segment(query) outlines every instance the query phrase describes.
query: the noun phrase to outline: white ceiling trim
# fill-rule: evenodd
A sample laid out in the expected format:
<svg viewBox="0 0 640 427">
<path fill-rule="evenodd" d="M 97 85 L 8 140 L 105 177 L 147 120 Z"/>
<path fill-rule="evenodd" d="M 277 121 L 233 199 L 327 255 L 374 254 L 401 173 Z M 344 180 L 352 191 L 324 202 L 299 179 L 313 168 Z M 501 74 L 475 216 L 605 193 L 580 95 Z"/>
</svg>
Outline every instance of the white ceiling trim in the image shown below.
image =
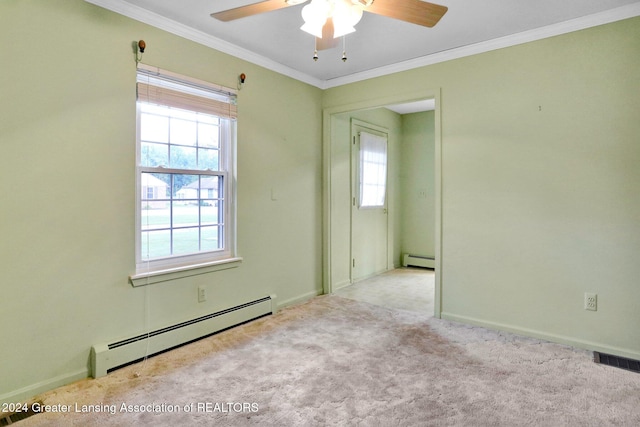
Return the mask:
<svg viewBox="0 0 640 427">
<path fill-rule="evenodd" d="M 640 2 L 629 5 L 548 26 L 474 44 L 448 50 L 383 67 L 378 68 L 338 78 L 326 80 L 323 87 L 325 89 L 377 77 L 456 59 L 539 40 L 589 28 L 633 17 L 640 16 Z"/>
<path fill-rule="evenodd" d="M 322 89 L 330 88 L 438 63 L 543 39 L 606 24 L 633 17 L 640 16 L 640 2 L 548 26 L 458 48 L 448 50 L 383 67 L 377 68 L 343 77 L 323 81 L 225 41 L 122 0 L 84 0 L 87 2 L 104 8 L 211 48 Z"/>
<path fill-rule="evenodd" d="M 120 0 L 86 0 L 84 1 L 104 8 L 127 17 L 141 22 L 179 36 L 219 51 L 249 62 L 311 85 L 321 88 L 325 84 L 322 80 L 290 68 L 263 56 L 254 53 L 223 40 L 187 26 L 130 3 Z"/>
</svg>

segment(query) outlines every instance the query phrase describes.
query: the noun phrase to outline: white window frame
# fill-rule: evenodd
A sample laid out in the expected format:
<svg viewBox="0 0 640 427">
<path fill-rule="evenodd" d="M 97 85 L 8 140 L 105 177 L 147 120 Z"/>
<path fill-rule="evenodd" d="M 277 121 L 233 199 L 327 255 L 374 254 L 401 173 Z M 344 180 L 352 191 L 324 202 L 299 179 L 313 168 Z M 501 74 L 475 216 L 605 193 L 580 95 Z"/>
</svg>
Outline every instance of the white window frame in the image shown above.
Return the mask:
<svg viewBox="0 0 640 427">
<path fill-rule="evenodd" d="M 236 252 L 236 170 L 236 125 L 235 114 L 220 119 L 219 162 L 218 170 L 204 169 L 185 169 L 162 166 L 142 166 L 141 115 L 141 104 L 137 101 L 136 109 L 136 274 L 129 278 L 134 286 L 149 284 L 149 277 L 156 277 L 156 281 L 163 281 L 162 276 L 180 277 L 179 272 L 195 269 L 207 269 L 211 272 L 224 267 L 224 264 L 241 261 Z M 209 176 L 219 176 L 223 181 L 223 215 L 222 224 L 223 244 L 221 249 L 147 259 L 142 255 L 142 198 L 142 173 L 182 174 L 195 175 L 205 178 Z M 138 82 L 146 75 L 161 75 L 169 81 L 172 89 L 176 89 L 174 83 L 183 84 L 214 93 L 224 93 L 231 101 L 235 112 L 235 91 L 198 80 L 139 64 L 138 73 Z M 174 200 L 180 199 L 170 194 L 169 197 Z M 201 231 L 202 224 L 196 227 Z M 202 274 L 201 270 L 193 274 Z M 197 194 L 199 199 L 203 194 Z"/>
</svg>

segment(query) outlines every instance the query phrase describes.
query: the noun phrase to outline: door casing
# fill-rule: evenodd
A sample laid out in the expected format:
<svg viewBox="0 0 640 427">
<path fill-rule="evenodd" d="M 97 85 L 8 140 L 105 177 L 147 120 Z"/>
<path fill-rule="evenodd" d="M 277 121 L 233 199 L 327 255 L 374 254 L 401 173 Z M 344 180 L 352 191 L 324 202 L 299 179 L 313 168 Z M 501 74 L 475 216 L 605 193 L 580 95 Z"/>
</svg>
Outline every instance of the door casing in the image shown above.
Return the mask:
<svg viewBox="0 0 640 427">
<path fill-rule="evenodd" d="M 322 278 L 323 292 L 330 295 L 333 291 L 332 274 L 333 261 L 332 256 L 332 222 L 334 222 L 332 204 L 332 170 L 334 166 L 332 162 L 332 117 L 339 114 L 377 108 L 389 105 L 431 99 L 435 101 L 434 117 L 435 137 L 435 225 L 435 278 L 434 317 L 440 318 L 442 310 L 442 290 L 444 286 L 442 274 L 443 256 L 442 203 L 443 194 L 442 185 L 441 88 L 426 89 L 409 93 L 395 93 L 391 95 L 374 97 L 354 102 L 323 108 L 323 195 L 322 250 L 323 254 L 322 269 Z"/>
</svg>

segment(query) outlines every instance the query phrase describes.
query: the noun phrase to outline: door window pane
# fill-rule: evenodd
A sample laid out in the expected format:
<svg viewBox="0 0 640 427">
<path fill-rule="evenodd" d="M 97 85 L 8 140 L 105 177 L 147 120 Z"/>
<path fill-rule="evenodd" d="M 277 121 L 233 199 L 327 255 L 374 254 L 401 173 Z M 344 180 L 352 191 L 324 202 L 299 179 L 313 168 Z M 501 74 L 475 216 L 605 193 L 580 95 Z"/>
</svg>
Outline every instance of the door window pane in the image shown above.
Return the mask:
<svg viewBox="0 0 640 427">
<path fill-rule="evenodd" d="M 386 137 L 371 134 L 364 132 L 360 132 L 359 184 L 359 207 L 383 207 L 385 204 L 386 188 L 387 164 L 387 141 Z"/>
</svg>

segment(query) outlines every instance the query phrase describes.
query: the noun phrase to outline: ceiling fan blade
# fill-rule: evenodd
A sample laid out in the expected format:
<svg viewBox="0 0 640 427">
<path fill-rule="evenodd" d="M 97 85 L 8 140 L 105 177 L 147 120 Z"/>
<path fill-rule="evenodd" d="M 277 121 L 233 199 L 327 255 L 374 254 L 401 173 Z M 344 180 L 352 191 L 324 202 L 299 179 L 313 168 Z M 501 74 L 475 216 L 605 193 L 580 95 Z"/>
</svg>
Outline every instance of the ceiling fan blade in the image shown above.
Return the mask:
<svg viewBox="0 0 640 427">
<path fill-rule="evenodd" d="M 397 19 L 407 22 L 428 27 L 434 27 L 447 11 L 448 7 L 426 2 L 419 0 L 374 0 L 372 4 L 364 8 L 365 11 L 380 15 Z"/>
<path fill-rule="evenodd" d="M 322 29 L 322 38 L 316 38 L 316 50 L 324 50 L 332 48 L 339 44 L 339 39 L 333 37 L 334 31 L 334 26 L 332 18 L 328 18 Z"/>
<path fill-rule="evenodd" d="M 217 12 L 211 14 L 212 17 L 225 22 L 234 20 L 262 13 L 280 9 L 296 5 L 287 3 L 285 0 L 266 0 L 261 2 L 247 5 L 223 11 Z M 296 3 L 300 5 L 300 2 Z"/>
</svg>

